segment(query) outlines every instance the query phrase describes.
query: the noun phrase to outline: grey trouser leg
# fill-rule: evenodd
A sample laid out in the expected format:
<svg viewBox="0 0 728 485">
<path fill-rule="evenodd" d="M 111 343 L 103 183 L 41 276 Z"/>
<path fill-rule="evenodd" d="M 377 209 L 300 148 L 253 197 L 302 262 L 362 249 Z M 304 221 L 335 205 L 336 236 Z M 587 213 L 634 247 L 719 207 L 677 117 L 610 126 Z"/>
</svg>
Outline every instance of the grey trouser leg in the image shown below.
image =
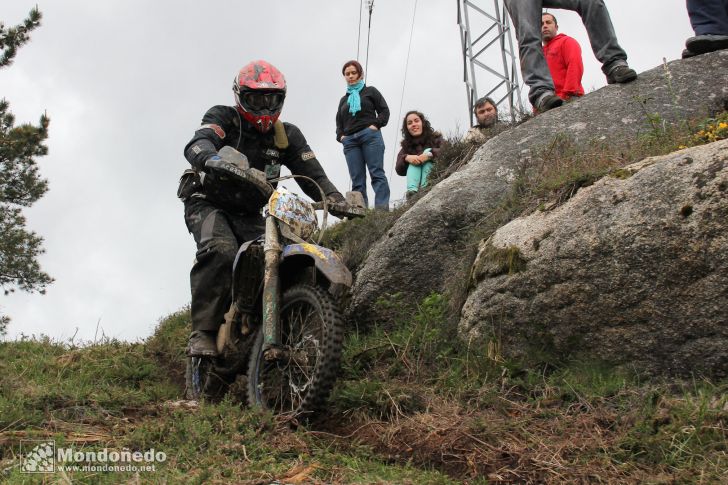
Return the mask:
<svg viewBox="0 0 728 485">
<path fill-rule="evenodd" d="M 254 239 L 264 233 L 263 219 L 259 215 L 249 216 L 238 216 L 229 214 L 203 199 L 192 198 L 185 202 L 185 221 L 197 244 L 197 254 L 190 274 L 192 330 L 216 331 L 223 322 L 225 313 L 229 308 L 232 300 L 231 293 L 233 263 L 239 247 L 245 241 Z"/>
<path fill-rule="evenodd" d="M 541 16 L 543 8 L 552 8 L 576 11 L 581 17 L 587 31 L 595 57 L 602 63 L 602 70 L 605 74 L 618 65 L 626 65 L 627 55 L 617 42 L 616 35 L 607 8 L 602 0 L 505 0 L 505 4 L 513 21 L 519 46 L 519 53 L 521 60 L 521 69 L 524 81 L 530 87 L 529 99 L 533 105 L 544 92 L 554 91 L 553 82 L 543 52 L 541 40 Z"/>
</svg>

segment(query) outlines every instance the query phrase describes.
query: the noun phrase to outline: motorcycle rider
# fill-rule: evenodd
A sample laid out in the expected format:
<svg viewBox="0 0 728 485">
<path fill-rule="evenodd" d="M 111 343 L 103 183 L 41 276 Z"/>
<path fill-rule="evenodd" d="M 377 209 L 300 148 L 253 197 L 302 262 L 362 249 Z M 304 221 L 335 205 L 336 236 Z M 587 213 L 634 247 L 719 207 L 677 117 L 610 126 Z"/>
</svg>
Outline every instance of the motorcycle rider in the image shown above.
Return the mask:
<svg viewBox="0 0 728 485">
<path fill-rule="evenodd" d="M 281 164 L 285 166 L 294 174 L 310 177 L 320 186 L 330 202 L 341 202 L 345 199 L 328 178 L 299 128 L 290 123 L 278 121 L 287 91 L 285 78 L 278 69 L 263 59 L 246 64 L 235 77 L 233 87 L 235 106 L 213 106 L 203 116 L 201 125 L 184 149 L 184 155 L 192 166 L 181 178 L 178 196 L 184 201 L 186 226 L 197 244 L 196 257 L 190 274 L 192 331 L 188 343 L 188 356 L 216 356 L 217 352 L 215 336 L 231 303 L 232 267 L 238 248 L 243 242 L 257 238 L 264 232 L 264 220 L 261 215 L 261 209 L 267 200 L 252 191 L 243 192 L 225 184 L 225 177 L 217 170 L 205 165 L 210 160 L 221 161 L 217 151 L 226 146 L 231 146 L 246 156 L 250 165 L 264 172 L 269 180 L 279 177 Z M 304 179 L 296 179 L 303 191 L 314 200 L 321 201 L 321 192 L 313 183 Z"/>
</svg>

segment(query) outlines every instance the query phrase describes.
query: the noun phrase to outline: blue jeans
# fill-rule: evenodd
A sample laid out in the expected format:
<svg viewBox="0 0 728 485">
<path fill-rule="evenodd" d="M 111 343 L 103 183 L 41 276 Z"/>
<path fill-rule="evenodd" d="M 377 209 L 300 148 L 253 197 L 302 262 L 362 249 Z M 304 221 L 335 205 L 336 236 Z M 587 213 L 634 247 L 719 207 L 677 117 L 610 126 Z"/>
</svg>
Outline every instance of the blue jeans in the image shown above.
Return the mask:
<svg viewBox="0 0 728 485">
<path fill-rule="evenodd" d="M 588 34 L 594 55 L 602 64 L 602 71 L 606 74 L 616 66 L 627 65 L 625 51 L 619 46 L 609 14 L 603 0 L 505 0 L 505 5 L 513 21 L 519 46 L 519 53 L 521 61 L 521 69 L 524 81 L 530 87 L 529 100 L 534 106 L 540 96 L 547 92 L 554 93 L 554 85 L 543 52 L 541 37 L 541 20 L 543 7 L 576 11 L 581 17 Z"/>
<path fill-rule="evenodd" d="M 368 208 L 368 200 L 366 186 L 366 174 L 365 167 L 369 171 L 371 182 L 375 195 L 375 209 L 389 210 L 389 204 L 390 191 L 383 165 L 383 160 L 385 147 L 381 131 L 367 127 L 351 135 L 347 135 L 342 142 L 352 184 L 352 190 L 362 192 L 365 204 Z"/>
<path fill-rule="evenodd" d="M 709 34 L 720 35 L 728 35 L 728 0 L 687 0 L 687 10 L 692 27 L 696 35 L 705 35 Z"/>
</svg>

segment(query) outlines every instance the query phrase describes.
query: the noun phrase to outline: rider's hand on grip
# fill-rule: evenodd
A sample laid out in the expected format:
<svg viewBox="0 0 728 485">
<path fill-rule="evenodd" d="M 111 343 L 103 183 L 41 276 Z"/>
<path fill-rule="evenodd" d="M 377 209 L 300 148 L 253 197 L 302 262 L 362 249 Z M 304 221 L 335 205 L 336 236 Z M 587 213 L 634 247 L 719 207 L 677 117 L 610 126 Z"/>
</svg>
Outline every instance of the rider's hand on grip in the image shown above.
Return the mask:
<svg viewBox="0 0 728 485">
<path fill-rule="evenodd" d="M 208 158 L 205 163 L 206 171 L 217 174 L 221 176 L 231 176 L 240 179 L 247 179 L 243 170 L 242 170 L 236 165 L 215 155 Z"/>
<path fill-rule="evenodd" d="M 329 204 L 329 212 L 333 215 L 340 218 L 350 218 L 363 217 L 366 213 L 366 208 L 363 202 L 363 197 L 357 192 L 348 192 L 346 199 L 339 192 L 328 195 L 327 199 L 332 196 L 337 195 L 337 201 Z M 340 196 L 341 200 L 338 200 Z"/>
<path fill-rule="evenodd" d="M 224 164 L 230 163 L 225 161 L 218 155 L 214 155 L 207 158 L 204 165 L 207 170 L 212 170 L 220 168 Z"/>
<path fill-rule="evenodd" d="M 213 166 L 223 161 L 222 160 L 221 157 L 217 155 L 212 155 L 205 160 L 204 167 L 205 171 L 209 171 L 211 169 L 215 167 Z"/>
<path fill-rule="evenodd" d="M 346 202 L 344 197 L 341 193 L 337 192 L 334 192 L 327 195 L 327 203 L 334 204 Z"/>
<path fill-rule="evenodd" d="M 352 218 L 361 217 L 365 217 L 367 211 L 363 196 L 360 192 L 356 191 L 348 191 L 345 198 L 347 207 L 347 217 Z"/>
</svg>

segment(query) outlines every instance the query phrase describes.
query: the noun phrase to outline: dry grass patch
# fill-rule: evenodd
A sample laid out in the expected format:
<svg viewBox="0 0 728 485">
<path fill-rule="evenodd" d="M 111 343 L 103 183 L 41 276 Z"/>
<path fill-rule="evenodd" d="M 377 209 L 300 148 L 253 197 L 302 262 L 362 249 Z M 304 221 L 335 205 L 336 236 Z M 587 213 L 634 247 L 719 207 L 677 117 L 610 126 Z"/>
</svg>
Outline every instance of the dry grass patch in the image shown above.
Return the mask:
<svg viewBox="0 0 728 485">
<path fill-rule="evenodd" d="M 397 413 L 387 420 L 375 419 L 361 412 L 337 416 L 329 422 L 342 423 L 308 432 L 316 439 L 345 453 L 352 453 L 365 448 L 387 461 L 394 463 L 413 463 L 423 468 L 434 468 L 466 483 L 607 483 L 611 484 L 666 483 L 717 483 L 728 475 L 723 467 L 726 463 L 725 444 L 718 439 L 711 442 L 717 450 L 678 465 L 663 458 L 654 461 L 624 455 L 624 445 L 643 426 L 659 426 L 664 419 L 665 411 L 649 416 L 641 416 L 640 405 L 655 389 L 647 388 L 626 390 L 610 398 L 594 400 L 590 402 L 538 401 L 524 402 L 501 395 L 499 405 L 482 409 L 474 409 L 467 404 L 431 395 L 427 402 L 427 410 L 410 414 Z M 675 436 L 650 444 L 656 451 L 668 443 L 674 443 Z M 725 437 L 725 419 L 710 422 L 711 429 L 720 428 Z M 667 404 L 673 412 L 677 403 Z"/>
</svg>

